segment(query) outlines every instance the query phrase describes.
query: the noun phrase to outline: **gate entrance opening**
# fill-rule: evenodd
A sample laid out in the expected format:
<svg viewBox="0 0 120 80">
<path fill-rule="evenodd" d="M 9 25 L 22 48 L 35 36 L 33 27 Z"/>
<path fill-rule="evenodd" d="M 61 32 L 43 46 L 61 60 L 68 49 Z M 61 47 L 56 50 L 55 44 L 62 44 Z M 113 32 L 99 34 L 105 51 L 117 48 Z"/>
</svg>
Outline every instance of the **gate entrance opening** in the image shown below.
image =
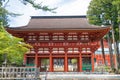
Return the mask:
<svg viewBox="0 0 120 80">
<path fill-rule="evenodd" d="M 53 71 L 61 72 L 62 71 L 63 73 L 64 69 L 64 59 L 60 58 L 59 59 L 55 58 L 54 60 L 53 58 Z"/>
<path fill-rule="evenodd" d="M 91 57 L 82 57 L 82 71 L 91 71 L 92 70 Z"/>
</svg>

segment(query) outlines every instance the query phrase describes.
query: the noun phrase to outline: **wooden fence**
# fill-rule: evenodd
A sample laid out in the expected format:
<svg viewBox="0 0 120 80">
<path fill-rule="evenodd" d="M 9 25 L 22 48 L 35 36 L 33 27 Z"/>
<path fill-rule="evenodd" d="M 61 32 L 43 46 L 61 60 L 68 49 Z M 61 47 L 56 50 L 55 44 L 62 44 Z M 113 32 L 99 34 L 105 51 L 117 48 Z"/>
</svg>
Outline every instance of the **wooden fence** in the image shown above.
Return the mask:
<svg viewBox="0 0 120 80">
<path fill-rule="evenodd" d="M 12 79 L 17 80 L 22 80 L 20 79 L 25 80 L 40 80 L 39 77 L 39 69 L 35 67 L 0 67 L 0 79 L 5 80 L 9 79 L 10 80 L 14 80 Z"/>
</svg>

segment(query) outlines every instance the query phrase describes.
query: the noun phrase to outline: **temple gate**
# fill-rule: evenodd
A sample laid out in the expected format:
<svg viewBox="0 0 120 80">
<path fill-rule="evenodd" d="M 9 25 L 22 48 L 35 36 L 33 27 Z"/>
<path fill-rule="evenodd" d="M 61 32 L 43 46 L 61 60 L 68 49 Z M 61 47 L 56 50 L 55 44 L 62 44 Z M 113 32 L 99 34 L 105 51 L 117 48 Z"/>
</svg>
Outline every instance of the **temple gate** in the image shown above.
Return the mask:
<svg viewBox="0 0 120 80">
<path fill-rule="evenodd" d="M 33 46 L 33 49 L 32 49 L 24 55 L 24 64 L 27 66 L 35 66 L 40 67 L 40 71 L 44 71 L 48 70 L 50 72 L 54 72 L 52 71 L 59 72 L 68 72 L 75 71 L 73 72 L 92 71 L 93 73 L 94 69 L 94 53 L 99 47 L 99 42 L 102 37 L 110 30 L 110 27 L 103 27 L 90 25 L 87 21 L 86 17 L 84 16 L 32 16 L 30 21 L 28 25 L 27 26 L 12 28 L 8 28 L 7 30 L 15 36 L 19 37 L 24 38 L 25 42 L 28 43 Z"/>
</svg>

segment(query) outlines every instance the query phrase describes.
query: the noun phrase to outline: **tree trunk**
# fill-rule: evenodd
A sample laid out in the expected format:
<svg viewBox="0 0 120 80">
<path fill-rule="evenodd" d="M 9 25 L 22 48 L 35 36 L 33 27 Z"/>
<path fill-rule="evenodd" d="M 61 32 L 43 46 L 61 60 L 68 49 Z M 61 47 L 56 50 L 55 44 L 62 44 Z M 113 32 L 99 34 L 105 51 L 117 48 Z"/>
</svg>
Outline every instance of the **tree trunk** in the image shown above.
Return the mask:
<svg viewBox="0 0 120 80">
<path fill-rule="evenodd" d="M 119 25 L 119 38 L 118 45 L 119 57 L 119 69 L 120 67 L 120 22 Z"/>
<path fill-rule="evenodd" d="M 117 56 L 118 64 L 120 64 L 119 61 L 120 63 L 119 54 L 119 41 L 115 41 L 117 42 L 116 47 L 117 45 Z M 118 69 L 120 66 L 120 65 L 118 65 Z"/>
<path fill-rule="evenodd" d="M 102 51 L 102 55 L 104 60 L 104 64 L 107 65 L 106 62 L 104 49 L 103 39 L 103 37 L 100 41 Z"/>
<path fill-rule="evenodd" d="M 115 33 L 114 35 L 115 32 L 113 26 L 114 28 L 113 24 L 114 25 L 113 23 L 111 29 L 112 27 L 112 35 L 114 48 L 115 61 L 115 69 L 118 70 L 118 62 L 117 59 L 118 61 L 117 56 L 117 48 L 115 40 Z"/>
<path fill-rule="evenodd" d="M 108 45 L 109 49 L 110 59 L 111 68 L 114 69 L 115 68 L 114 63 L 113 53 L 112 49 L 112 45 L 110 37 L 110 31 L 107 35 Z"/>
</svg>

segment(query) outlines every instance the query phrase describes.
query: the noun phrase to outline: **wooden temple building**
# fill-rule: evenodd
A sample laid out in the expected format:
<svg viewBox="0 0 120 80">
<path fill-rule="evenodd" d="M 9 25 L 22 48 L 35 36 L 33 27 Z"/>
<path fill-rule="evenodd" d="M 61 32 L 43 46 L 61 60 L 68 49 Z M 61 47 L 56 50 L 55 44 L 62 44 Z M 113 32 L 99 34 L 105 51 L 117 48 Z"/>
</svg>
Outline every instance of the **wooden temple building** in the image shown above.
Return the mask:
<svg viewBox="0 0 120 80">
<path fill-rule="evenodd" d="M 7 31 L 15 36 L 22 38 L 24 38 L 25 42 L 28 43 L 33 46 L 33 49 L 32 49 L 24 55 L 24 64 L 27 66 L 35 66 L 40 68 L 40 71 L 45 71 L 46 68 L 49 72 L 59 71 L 66 72 L 74 71 L 81 72 L 87 70 L 94 71 L 94 66 L 95 52 L 100 46 L 99 42 L 103 37 L 103 36 L 107 34 L 107 33 L 110 29 L 110 27 L 104 27 L 91 25 L 89 24 L 87 19 L 86 16 L 32 16 L 30 21 L 27 26 L 10 28 Z"/>
</svg>

